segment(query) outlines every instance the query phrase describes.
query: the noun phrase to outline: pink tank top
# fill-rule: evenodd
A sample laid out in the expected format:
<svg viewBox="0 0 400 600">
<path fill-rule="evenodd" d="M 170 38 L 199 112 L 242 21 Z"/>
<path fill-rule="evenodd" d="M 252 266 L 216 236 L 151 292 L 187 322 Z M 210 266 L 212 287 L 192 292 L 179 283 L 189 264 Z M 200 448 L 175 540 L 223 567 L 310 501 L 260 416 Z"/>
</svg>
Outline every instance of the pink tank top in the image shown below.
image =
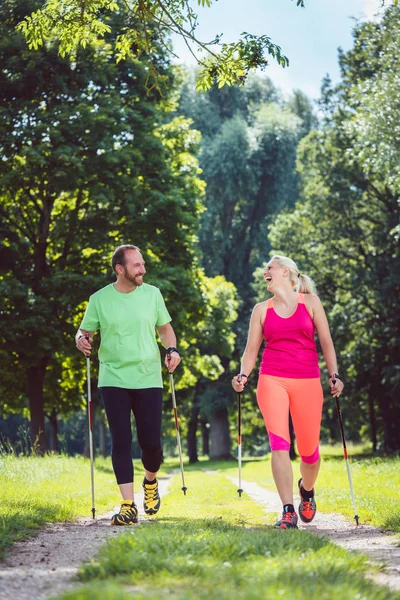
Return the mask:
<svg viewBox="0 0 400 600">
<path fill-rule="evenodd" d="M 297 308 L 289 318 L 281 318 L 273 309 L 273 299 L 267 300 L 267 309 L 263 329 L 264 337 L 266 341 L 260 368 L 260 374 L 291 378 L 320 378 L 320 372 L 316 344 L 314 336 L 314 324 L 304 302 L 304 295 L 299 292 Z"/>
</svg>

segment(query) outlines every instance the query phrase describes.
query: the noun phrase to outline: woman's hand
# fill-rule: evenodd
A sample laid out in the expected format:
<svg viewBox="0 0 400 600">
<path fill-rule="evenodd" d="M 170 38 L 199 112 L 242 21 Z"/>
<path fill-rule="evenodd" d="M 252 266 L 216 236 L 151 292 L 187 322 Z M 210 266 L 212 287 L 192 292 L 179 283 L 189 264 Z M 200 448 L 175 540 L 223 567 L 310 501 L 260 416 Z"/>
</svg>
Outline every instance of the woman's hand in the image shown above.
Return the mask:
<svg viewBox="0 0 400 600">
<path fill-rule="evenodd" d="M 233 389 L 237 392 L 242 392 L 245 386 L 247 385 L 248 379 L 247 375 L 243 373 L 242 373 L 233 377 L 232 381 L 232 385 Z"/>
<path fill-rule="evenodd" d="M 329 384 L 331 389 L 331 393 L 333 397 L 339 397 L 343 391 L 344 385 L 343 381 L 339 378 L 337 374 L 334 373 L 333 372 L 329 378 Z"/>
</svg>

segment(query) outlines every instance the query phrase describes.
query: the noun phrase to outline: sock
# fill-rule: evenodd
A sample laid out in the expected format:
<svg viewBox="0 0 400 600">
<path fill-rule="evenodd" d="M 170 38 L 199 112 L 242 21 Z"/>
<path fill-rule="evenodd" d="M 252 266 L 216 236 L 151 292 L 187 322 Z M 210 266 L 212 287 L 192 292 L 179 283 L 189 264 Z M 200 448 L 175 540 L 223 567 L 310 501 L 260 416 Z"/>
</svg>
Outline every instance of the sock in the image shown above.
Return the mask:
<svg viewBox="0 0 400 600">
<path fill-rule="evenodd" d="M 150 481 L 145 478 L 147 477 L 144 477 L 144 484 L 152 484 L 156 483 L 157 479 L 155 478 L 154 480 Z"/>
<path fill-rule="evenodd" d="M 314 496 L 314 489 L 310 491 L 306 490 L 301 484 L 300 489 L 300 493 L 303 499 L 307 499 L 315 497 Z"/>
<path fill-rule="evenodd" d="M 287 504 L 283 506 L 284 513 L 285 512 L 291 512 L 291 513 L 295 512 L 295 510 L 293 504 Z"/>
</svg>

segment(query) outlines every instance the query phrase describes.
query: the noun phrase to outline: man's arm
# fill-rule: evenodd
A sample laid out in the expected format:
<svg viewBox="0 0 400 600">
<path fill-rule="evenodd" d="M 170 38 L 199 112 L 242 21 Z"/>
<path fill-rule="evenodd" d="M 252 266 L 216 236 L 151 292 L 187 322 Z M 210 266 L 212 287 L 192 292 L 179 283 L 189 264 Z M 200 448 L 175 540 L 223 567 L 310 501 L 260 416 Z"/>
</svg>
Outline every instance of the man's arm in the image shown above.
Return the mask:
<svg viewBox="0 0 400 600">
<path fill-rule="evenodd" d="M 177 342 L 175 334 L 173 329 L 170 323 L 160 326 L 156 327 L 158 333 L 162 344 L 167 350 L 167 354 L 165 358 L 165 363 L 170 373 L 174 371 L 180 362 L 181 360 L 179 353 L 176 347 Z"/>
</svg>

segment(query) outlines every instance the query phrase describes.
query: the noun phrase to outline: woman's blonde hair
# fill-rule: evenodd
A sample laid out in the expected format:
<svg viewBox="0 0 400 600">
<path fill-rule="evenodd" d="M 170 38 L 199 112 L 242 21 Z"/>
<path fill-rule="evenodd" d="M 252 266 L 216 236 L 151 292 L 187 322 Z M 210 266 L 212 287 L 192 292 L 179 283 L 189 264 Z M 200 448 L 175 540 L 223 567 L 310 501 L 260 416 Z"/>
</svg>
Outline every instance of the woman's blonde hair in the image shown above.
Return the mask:
<svg viewBox="0 0 400 600">
<path fill-rule="evenodd" d="M 270 259 L 277 262 L 279 266 L 284 268 L 288 268 L 290 273 L 290 280 L 294 289 L 301 293 L 310 294 L 317 294 L 316 286 L 310 277 L 306 275 L 301 274 L 295 262 L 291 258 L 279 255 L 275 255 Z"/>
</svg>

